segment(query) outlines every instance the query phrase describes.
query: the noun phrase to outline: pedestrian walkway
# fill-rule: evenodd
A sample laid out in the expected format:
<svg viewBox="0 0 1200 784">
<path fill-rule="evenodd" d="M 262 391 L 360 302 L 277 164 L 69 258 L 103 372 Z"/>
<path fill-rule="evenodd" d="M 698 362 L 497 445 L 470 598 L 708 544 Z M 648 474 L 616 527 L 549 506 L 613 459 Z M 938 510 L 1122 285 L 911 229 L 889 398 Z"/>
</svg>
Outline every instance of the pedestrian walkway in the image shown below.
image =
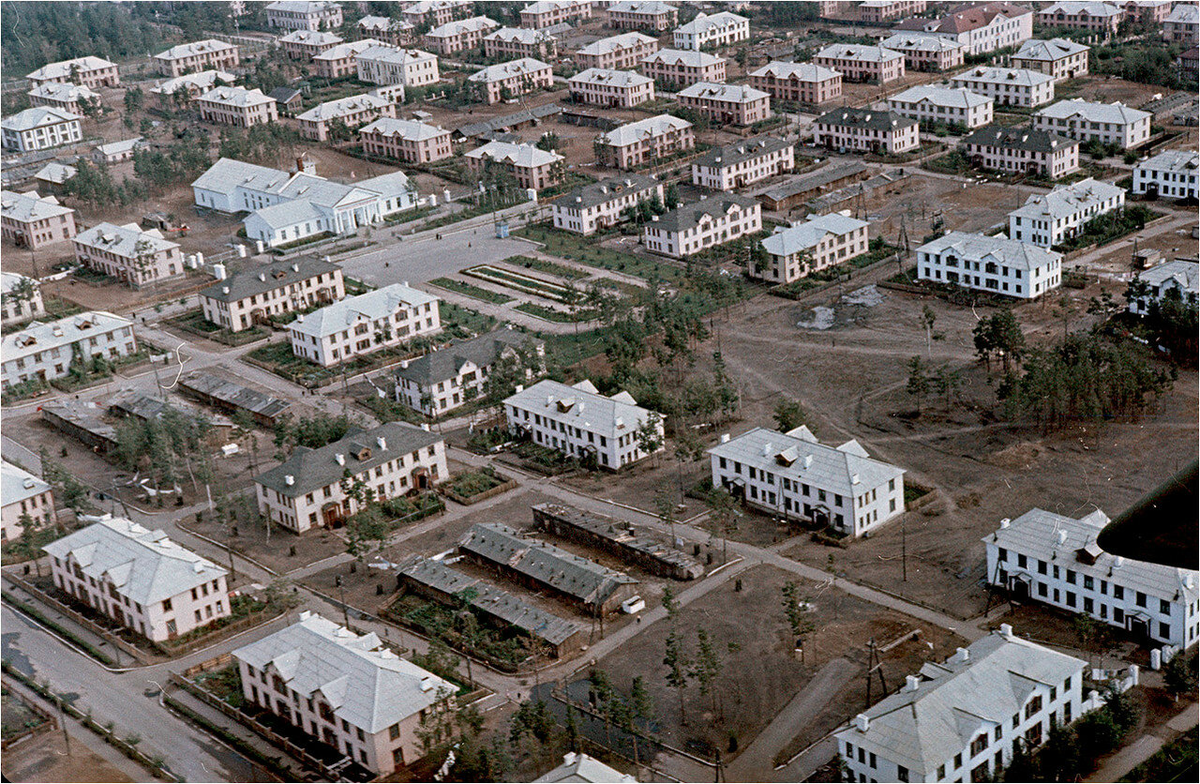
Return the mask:
<svg viewBox="0 0 1200 784">
<path fill-rule="evenodd" d="M 1138 765 L 1147 760 L 1161 749 L 1165 745 L 1200 723 L 1200 704 L 1193 703 L 1174 717 L 1108 758 L 1094 773 L 1087 777 L 1086 782 L 1113 782 L 1118 781 Z"/>
</svg>

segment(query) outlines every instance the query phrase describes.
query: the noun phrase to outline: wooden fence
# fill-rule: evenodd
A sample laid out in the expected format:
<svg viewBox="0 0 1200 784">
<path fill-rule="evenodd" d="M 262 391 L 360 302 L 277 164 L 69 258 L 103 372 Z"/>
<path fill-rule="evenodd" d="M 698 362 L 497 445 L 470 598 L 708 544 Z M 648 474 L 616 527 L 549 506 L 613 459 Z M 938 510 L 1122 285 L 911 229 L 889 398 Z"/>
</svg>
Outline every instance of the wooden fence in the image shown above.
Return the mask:
<svg viewBox="0 0 1200 784">
<path fill-rule="evenodd" d="M 103 627 L 94 620 L 73 609 L 63 602 L 38 588 L 38 587 L 11 572 L 5 574 L 5 577 L 36 599 L 73 621 L 140 662 L 149 663 L 150 653 L 121 639 L 112 631 Z"/>
</svg>

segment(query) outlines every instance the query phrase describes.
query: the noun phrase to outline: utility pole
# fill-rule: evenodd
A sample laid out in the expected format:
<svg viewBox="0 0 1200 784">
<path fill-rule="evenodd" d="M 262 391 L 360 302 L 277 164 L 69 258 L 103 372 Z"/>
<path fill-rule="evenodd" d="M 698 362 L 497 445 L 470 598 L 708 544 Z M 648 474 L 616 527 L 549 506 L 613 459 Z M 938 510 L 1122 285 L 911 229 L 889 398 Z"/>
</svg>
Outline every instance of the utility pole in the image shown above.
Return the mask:
<svg viewBox="0 0 1200 784">
<path fill-rule="evenodd" d="M 875 672 L 878 672 L 881 691 L 883 696 L 887 696 L 887 689 L 882 670 L 882 662 L 876 645 L 875 638 L 871 637 L 868 643 L 867 682 L 867 698 L 866 707 L 869 708 L 872 703 L 872 682 Z"/>
<path fill-rule="evenodd" d="M 63 734 L 67 757 L 71 756 L 70 744 L 65 712 L 64 705 L 64 700 L 60 695 L 54 694 L 53 697 L 59 709 L 60 719 L 60 723 Z"/>
<path fill-rule="evenodd" d="M 335 584 L 339 591 L 339 599 L 342 607 L 344 619 L 344 625 L 348 630 L 350 627 L 348 616 L 348 609 L 344 599 L 344 590 L 343 581 L 341 575 L 337 575 L 335 578 Z"/>
<path fill-rule="evenodd" d="M 902 581 L 907 582 L 906 542 L 906 528 L 903 516 L 901 522 L 902 544 Z"/>
</svg>

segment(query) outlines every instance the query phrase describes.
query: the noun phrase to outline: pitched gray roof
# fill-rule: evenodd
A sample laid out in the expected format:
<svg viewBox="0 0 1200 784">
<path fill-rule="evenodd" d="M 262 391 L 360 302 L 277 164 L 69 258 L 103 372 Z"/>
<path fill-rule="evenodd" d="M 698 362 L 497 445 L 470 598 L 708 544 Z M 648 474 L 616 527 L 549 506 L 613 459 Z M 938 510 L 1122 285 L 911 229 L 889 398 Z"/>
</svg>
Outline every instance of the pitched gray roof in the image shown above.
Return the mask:
<svg viewBox="0 0 1200 784">
<path fill-rule="evenodd" d="M 375 633 L 358 635 L 318 615 L 304 611 L 300 621 L 260 640 L 232 651 L 233 656 L 260 670 L 272 664 L 289 688 L 307 698 L 318 692 L 328 702 L 336 717 L 373 735 L 435 704 L 439 699 L 458 692 L 454 685 L 398 656 L 383 644 Z"/>
<path fill-rule="evenodd" d="M 704 568 L 700 563 L 685 553 L 649 537 L 637 536 L 632 523 L 577 508 L 555 503 L 545 503 L 533 506 L 535 521 L 540 522 L 541 515 L 555 518 L 558 522 L 608 541 L 620 549 L 624 549 L 675 568 L 679 574 L 688 574 L 692 580 L 703 576 Z"/>
<path fill-rule="evenodd" d="M 762 246 L 769 254 L 777 256 L 788 256 L 800 251 L 815 247 L 827 234 L 842 236 L 869 225 L 867 222 L 836 213 L 809 217 L 807 221 L 784 228 L 777 228 L 773 234 L 762 241 Z"/>
<path fill-rule="evenodd" d="M 1059 59 L 1089 51 L 1090 47 L 1064 38 L 1054 38 L 1047 40 L 1029 39 L 1023 43 L 1017 53 L 1013 55 L 1013 59 L 1026 60 L 1032 60 L 1040 62 L 1052 62 Z"/>
<path fill-rule="evenodd" d="M 893 112 L 868 109 L 859 109 L 848 107 L 834 110 L 818 118 L 815 123 L 820 124 L 845 127 L 855 127 L 878 131 L 891 131 L 919 124 L 916 120 L 905 117 Z"/>
<path fill-rule="evenodd" d="M 74 210 L 61 204 L 53 195 L 41 196 L 35 191 L 20 193 L 4 190 L 0 196 L 0 214 L 19 222 L 27 222 L 71 214 Z"/>
<path fill-rule="evenodd" d="M 6 507 L 35 496 L 51 489 L 49 484 L 32 474 L 5 460 L 0 462 L 0 477 L 2 481 L 0 485 L 0 495 L 3 499 L 2 504 Z"/>
<path fill-rule="evenodd" d="M 962 139 L 960 146 L 972 144 L 1043 153 L 1049 153 L 1067 147 L 1078 146 L 1079 142 L 1048 131 L 1040 130 L 1030 127 L 1010 127 L 994 125 L 989 125 L 978 129 Z"/>
<path fill-rule="evenodd" d="M 223 302 L 234 302 L 253 295 L 259 294 L 306 280 L 326 273 L 337 274 L 341 269 L 339 265 L 321 260 L 312 256 L 307 256 L 288 261 L 275 262 L 262 266 L 249 269 L 217 282 L 200 291 L 200 296 Z"/>
<path fill-rule="evenodd" d="M 692 165 L 711 168 L 721 168 L 728 167 L 793 146 L 793 142 L 786 141 L 772 136 L 761 136 L 724 146 L 712 149 L 692 161 Z"/>
<path fill-rule="evenodd" d="M 822 82 L 840 76 L 839 72 L 813 63 L 799 63 L 783 61 L 773 61 L 748 74 L 753 77 L 773 77 L 777 79 L 793 79 L 804 82 Z"/>
<path fill-rule="evenodd" d="M 502 329 L 472 339 L 449 345 L 402 364 L 396 371 L 397 378 L 411 380 L 423 389 L 456 377 L 464 363 L 469 361 L 478 367 L 490 367 L 508 347 L 543 345 L 541 341 L 527 334 L 507 329 Z"/>
<path fill-rule="evenodd" d="M 1031 69 L 984 67 L 979 67 L 963 73 L 958 74 L 951 78 L 951 83 L 956 85 L 974 82 L 980 82 L 997 85 L 1018 85 L 1030 87 L 1053 81 L 1053 77 Z"/>
<path fill-rule="evenodd" d="M 666 114 L 663 114 L 622 125 L 600 136 L 601 143 L 619 147 L 639 141 L 645 138 L 653 138 L 675 131 L 691 128 L 692 124 L 686 120 Z"/>
<path fill-rule="evenodd" d="M 555 103 L 530 108 L 511 114 L 471 123 L 458 127 L 455 132 L 467 138 L 479 136 L 490 131 L 510 129 L 521 124 L 534 121 L 554 114 L 561 113 L 562 108 Z"/>
<path fill-rule="evenodd" d="M 801 176 L 790 182 L 771 188 L 761 194 L 773 200 L 778 201 L 796 194 L 815 190 L 829 183 L 836 182 L 866 171 L 866 165 L 861 161 L 855 160 L 837 162 L 810 173 Z"/>
<path fill-rule="evenodd" d="M 625 391 L 609 397 L 599 394 L 588 380 L 571 386 L 552 380 L 542 380 L 511 396 L 503 402 L 508 406 L 514 406 L 535 412 L 543 412 L 556 418 L 571 416 L 578 427 L 614 438 L 635 431 L 650 415 L 650 410 L 637 405 L 633 398 Z"/>
<path fill-rule="evenodd" d="M 1068 185 L 1058 185 L 1047 194 L 1031 194 L 1023 205 L 1008 214 L 1022 217 L 1054 220 L 1077 214 L 1093 205 L 1100 204 L 1124 193 L 1124 188 L 1090 178 Z"/>
<path fill-rule="evenodd" d="M 903 53 L 881 47 L 853 44 L 835 44 L 821 49 L 813 58 L 834 59 L 847 59 L 859 62 L 887 62 L 903 57 Z"/>
<path fill-rule="evenodd" d="M 594 562 L 538 540 L 523 538 L 517 530 L 499 523 L 475 524 L 459 543 L 460 549 L 488 561 L 502 565 L 590 605 L 601 605 L 623 585 L 636 584 L 637 580 L 625 574 L 611 570 Z"/>
<path fill-rule="evenodd" d="M 317 310 L 307 315 L 300 315 L 290 326 L 290 331 L 321 338 L 346 329 L 363 319 L 373 322 L 391 316 L 402 303 L 409 308 L 416 309 L 425 304 L 438 302 L 439 298 L 402 284 L 392 284 L 354 297 L 347 297 Z"/>
<path fill-rule="evenodd" d="M 714 82 L 695 82 L 677 93 L 678 97 L 727 101 L 739 104 L 769 99 L 770 94 L 747 85 L 712 83 Z"/>
<path fill-rule="evenodd" d="M 180 382 L 181 388 L 195 392 L 222 402 L 233 407 L 246 410 L 263 418 L 274 419 L 290 407 L 290 403 L 267 395 L 250 388 L 208 373 L 198 372 L 184 377 Z"/>
<path fill-rule="evenodd" d="M 1156 288 L 1169 280 L 1174 280 L 1184 292 L 1190 292 L 1193 296 L 1200 292 L 1200 267 L 1195 260 L 1178 259 L 1163 263 L 1137 274 L 1137 278 Z"/>
<path fill-rule="evenodd" d="M 173 597 L 227 574 L 227 570 L 171 541 L 162 530 L 150 530 L 129 520 L 106 515 L 93 524 L 46 545 L 42 550 L 59 559 L 73 558 L 85 575 L 98 581 L 106 577 L 111 580 L 118 593 L 144 606 Z"/>
<path fill-rule="evenodd" d="M 628 191 L 647 191 L 653 189 L 658 185 L 658 181 L 648 175 L 630 174 L 623 177 L 617 177 L 577 187 L 555 202 L 556 206 L 584 209 L 607 202 Z"/>
<path fill-rule="evenodd" d="M 27 109 L 3 119 L 0 123 L 4 129 L 16 132 L 28 131 L 40 127 L 81 120 L 81 116 L 61 108 L 50 106 L 41 106 Z"/>
<path fill-rule="evenodd" d="M 1118 102 L 1112 104 L 1088 101 L 1081 98 L 1076 98 L 1057 102 L 1036 112 L 1034 116 L 1062 119 L 1078 116 L 1090 122 L 1107 123 L 1126 125 L 1149 119 L 1153 116 L 1148 112 L 1135 109 Z"/>
<path fill-rule="evenodd" d="M 255 477 L 255 482 L 290 498 L 298 497 L 340 481 L 347 469 L 356 474 L 372 469 L 387 462 L 441 442 L 442 437 L 415 425 L 402 422 L 389 422 L 367 431 L 352 429 L 340 440 L 316 449 L 297 447 L 289 459 L 278 466 Z M 293 484 L 288 484 L 287 477 L 293 477 Z M 385 441 L 383 447 L 378 443 L 381 438 Z M 344 465 L 336 459 L 341 455 Z"/>
<path fill-rule="evenodd" d="M 971 108 L 982 105 L 993 103 L 993 98 L 977 94 L 965 88 L 953 88 L 923 85 L 910 88 L 889 98 L 889 103 L 901 103 L 910 104 L 922 102 L 927 102 L 935 106 L 943 106 L 957 108 Z"/>
<path fill-rule="evenodd" d="M 744 211 L 753 208 L 757 203 L 755 199 L 731 193 L 722 193 L 676 208 L 662 215 L 657 221 L 645 225 L 649 228 L 656 228 L 670 232 L 680 232 L 697 226 L 703 216 L 718 217 L 724 215 L 734 207 L 739 207 Z"/>
<path fill-rule="evenodd" d="M 974 261 L 993 261 L 1001 266 L 1031 271 L 1048 265 L 1053 261 L 1061 258 L 1062 254 L 1030 243 L 1002 237 L 953 231 L 917 248 L 918 253 L 942 254 L 947 248 L 953 248 L 961 257 Z"/>
<path fill-rule="evenodd" d="M 133 258 L 140 252 L 157 253 L 180 247 L 178 243 L 167 240 L 157 229 L 144 230 L 138 224 L 132 223 L 120 226 L 104 222 L 79 233 L 75 238 L 75 243 L 112 253 L 119 256 Z"/>
</svg>

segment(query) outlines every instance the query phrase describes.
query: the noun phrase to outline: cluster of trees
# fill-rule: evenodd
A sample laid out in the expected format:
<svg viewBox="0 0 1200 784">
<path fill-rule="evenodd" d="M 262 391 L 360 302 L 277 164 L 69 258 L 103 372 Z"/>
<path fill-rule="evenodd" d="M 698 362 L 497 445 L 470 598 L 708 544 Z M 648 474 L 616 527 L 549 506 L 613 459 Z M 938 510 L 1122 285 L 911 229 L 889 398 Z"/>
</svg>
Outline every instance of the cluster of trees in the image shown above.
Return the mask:
<svg viewBox="0 0 1200 784">
<path fill-rule="evenodd" d="M 132 8 L 146 4 L 137 3 L 128 5 L 109 3 L 62 2 L 58 3 L 18 3 L 7 9 L 0 19 L 0 36 L 5 41 L 0 55 L 4 71 L 23 75 L 47 63 L 93 55 L 112 60 L 141 56 L 164 48 L 161 31 L 143 15 L 131 15 Z"/>
<path fill-rule="evenodd" d="M 115 182 L 106 164 L 93 164 L 83 157 L 76 162 L 77 173 L 63 184 L 64 195 L 72 196 L 96 208 L 102 205 L 119 205 L 123 207 L 148 199 L 147 187 L 140 181 L 125 177 L 120 184 Z"/>
<path fill-rule="evenodd" d="M 950 412 L 953 398 L 961 389 L 963 381 L 961 370 L 954 370 L 945 364 L 933 368 L 918 356 L 914 356 L 909 360 L 908 367 L 909 373 L 906 385 L 906 392 L 915 398 L 917 405 L 917 414 L 920 414 L 923 401 L 928 394 L 933 393 L 944 398 L 946 413 Z"/>
<path fill-rule="evenodd" d="M 298 132 L 292 128 L 276 122 L 272 122 L 253 126 L 248 129 L 239 129 L 233 128 L 222 130 L 218 147 L 218 156 L 265 165 L 277 162 L 281 156 L 291 157 L 291 150 L 300 140 Z"/>
<path fill-rule="evenodd" d="M 1131 304 L 1136 303 L 1145 311 L 1143 324 L 1152 343 L 1163 347 L 1168 351 L 1172 362 L 1188 367 L 1195 367 L 1198 349 L 1197 336 L 1200 332 L 1200 322 L 1198 318 L 1198 308 L 1195 303 L 1184 300 L 1176 288 L 1168 289 L 1162 298 L 1152 298 L 1149 285 L 1143 280 L 1136 278 L 1129 284 L 1125 297 Z"/>
<path fill-rule="evenodd" d="M 281 454 L 289 454 L 297 445 L 315 449 L 342 439 L 352 427 L 358 424 L 345 413 L 335 416 L 326 412 L 318 412 L 310 416 L 297 418 L 290 414 L 285 414 L 277 420 L 274 430 L 274 444 Z"/>
<path fill-rule="evenodd" d="M 977 358 L 984 362 L 990 375 L 992 360 L 999 358 L 1005 374 L 1009 373 L 1011 364 L 1020 361 L 1025 352 L 1026 343 L 1024 334 L 1019 323 L 1011 310 L 1004 308 L 987 318 L 980 319 L 973 331 L 974 344 Z"/>
<path fill-rule="evenodd" d="M 205 439 L 209 429 L 209 422 L 169 407 L 160 415 L 144 420 L 131 416 L 119 423 L 116 429 L 116 446 L 110 453 L 115 461 L 124 468 L 139 475 L 148 476 L 156 489 L 177 488 L 184 480 L 189 480 L 198 492 L 200 484 L 211 485 L 214 473 Z"/>
<path fill-rule="evenodd" d="M 164 149 L 152 149 L 136 150 L 133 157 L 135 174 L 149 188 L 158 190 L 179 182 L 191 181 L 213 164 L 209 154 L 210 141 L 206 132 L 196 127 L 175 130 L 175 139 Z"/>
<path fill-rule="evenodd" d="M 1089 69 L 1091 73 L 1117 76 L 1130 81 L 1179 89 L 1194 89 L 1194 83 L 1186 83 L 1174 61 L 1180 53 L 1180 46 L 1171 44 L 1157 43 L 1153 46 L 1128 44 L 1094 47 L 1091 52 Z"/>
</svg>

